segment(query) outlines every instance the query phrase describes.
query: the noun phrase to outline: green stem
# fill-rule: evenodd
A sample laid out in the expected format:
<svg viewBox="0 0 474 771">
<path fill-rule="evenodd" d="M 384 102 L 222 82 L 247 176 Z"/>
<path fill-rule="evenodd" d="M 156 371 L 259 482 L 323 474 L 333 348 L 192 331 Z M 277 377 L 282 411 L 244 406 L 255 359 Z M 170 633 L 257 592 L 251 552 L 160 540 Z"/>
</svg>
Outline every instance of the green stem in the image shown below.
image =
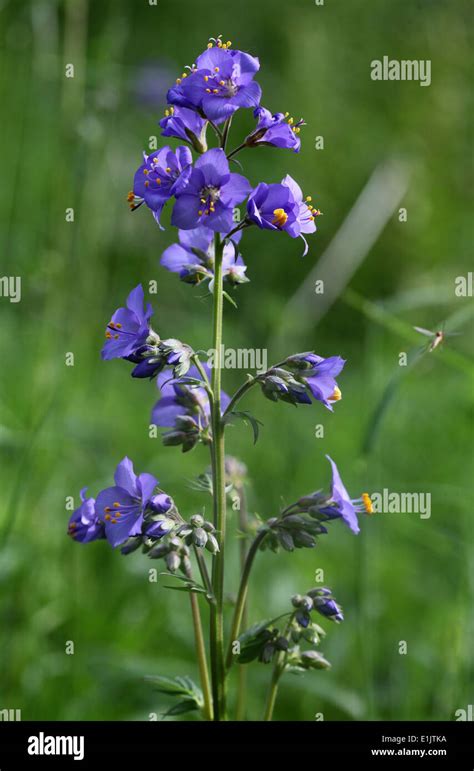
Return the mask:
<svg viewBox="0 0 474 771">
<path fill-rule="evenodd" d="M 221 148 L 225 151 L 227 143 L 229 133 L 232 122 L 232 116 L 230 116 L 225 122 L 222 134 L 221 143 Z"/>
<path fill-rule="evenodd" d="M 279 682 L 285 668 L 286 659 L 287 655 L 286 651 L 280 651 L 277 655 L 273 670 L 263 719 L 266 721 L 271 721 L 273 716 L 274 709 L 278 692 Z M 294 615 L 292 612 L 287 623 L 283 636 L 288 638 Z"/>
<path fill-rule="evenodd" d="M 230 160 L 237 154 L 248 146 L 246 142 L 245 142 L 235 148 L 227 155 L 228 160 Z"/>
<path fill-rule="evenodd" d="M 223 270 L 222 265 L 224 244 L 217 233 L 215 239 L 214 292 L 213 317 L 213 346 L 215 357 L 211 381 L 213 396 L 211 405 L 212 445 L 213 494 L 214 510 L 214 525 L 218 533 L 220 550 L 215 554 L 213 562 L 212 580 L 215 603 L 211 608 L 211 645 L 214 715 L 215 720 L 225 720 L 225 679 L 223 605 L 224 599 L 224 564 L 226 513 L 225 468 L 224 427 L 221 414 L 221 383 L 222 363 L 221 358 L 223 306 Z"/>
<path fill-rule="evenodd" d="M 266 374 L 272 370 L 283 366 L 287 363 L 285 359 L 269 368 L 266 372 L 248 380 L 239 387 L 232 397 L 224 413 L 223 417 L 229 414 L 244 395 L 256 384 L 265 377 Z"/>
<path fill-rule="evenodd" d="M 249 578 L 254 559 L 261 543 L 268 533 L 266 529 L 259 532 L 252 543 L 246 557 L 244 568 L 242 574 L 232 622 L 230 639 L 226 659 L 226 667 L 230 668 L 232 664 L 233 660 L 232 644 L 237 639 L 239 634 L 247 596 Z"/>
<path fill-rule="evenodd" d="M 197 354 L 193 354 L 191 358 L 195 365 L 203 381 L 205 387 L 209 395 L 211 395 L 212 391 L 211 385 L 206 372 Z"/>
<path fill-rule="evenodd" d="M 213 710 L 211 689 L 206 656 L 206 650 L 204 641 L 203 630 L 200 613 L 198 597 L 195 593 L 189 592 L 194 627 L 196 651 L 200 676 L 201 685 L 204 702 L 204 713 L 207 720 L 213 720 Z M 191 569 L 185 572 L 189 578 L 192 579 Z"/>
<path fill-rule="evenodd" d="M 229 415 L 238 402 L 245 394 L 248 391 L 258 382 L 256 378 L 252 378 L 241 385 L 232 397 L 224 413 L 224 416 Z"/>
<path fill-rule="evenodd" d="M 194 546 L 194 551 L 198 565 L 201 577 L 206 588 L 211 598 L 208 602 L 213 603 L 214 601 L 212 584 L 211 582 L 204 557 L 200 548 Z"/>
<path fill-rule="evenodd" d="M 248 516 L 245 490 L 242 484 L 236 490 L 239 501 L 238 519 L 241 536 L 239 548 L 241 574 L 244 571 L 248 552 L 248 547 L 247 538 L 242 535 L 248 533 Z M 240 665 L 238 673 L 238 688 L 237 693 L 236 716 L 236 721 L 242 721 L 245 719 L 247 680 L 247 670 L 244 665 Z M 248 604 L 245 600 L 242 614 L 241 623 L 245 629 L 248 625 Z"/>
</svg>

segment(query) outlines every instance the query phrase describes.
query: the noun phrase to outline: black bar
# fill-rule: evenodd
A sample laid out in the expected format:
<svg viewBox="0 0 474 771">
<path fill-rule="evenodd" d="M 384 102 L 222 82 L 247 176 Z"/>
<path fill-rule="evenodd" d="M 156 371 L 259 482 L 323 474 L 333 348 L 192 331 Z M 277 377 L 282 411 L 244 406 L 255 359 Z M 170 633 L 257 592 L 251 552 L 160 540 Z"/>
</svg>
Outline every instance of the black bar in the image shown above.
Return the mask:
<svg viewBox="0 0 474 771">
<path fill-rule="evenodd" d="M 242 723 L 230 722 L 217 724 L 194 721 L 121 722 L 0 722 L 0 771 L 14 771 L 21 767 L 42 768 L 61 767 L 86 768 L 116 760 L 138 763 L 148 759 L 158 763 L 161 755 L 172 753 L 178 758 L 184 753 L 210 753 L 297 752 L 312 753 L 316 766 L 322 757 L 338 757 L 346 761 L 352 756 L 364 761 L 384 762 L 388 758 L 391 763 L 415 759 L 422 766 L 435 760 L 452 765 L 456 760 L 456 769 L 474 769 L 473 726 L 470 722 L 276 722 L 269 723 L 249 722 Z M 80 737 L 84 737 L 84 759 L 74 760 L 73 755 L 29 754 L 28 747 L 45 753 L 51 749 L 81 754 Z M 55 737 L 70 737 L 57 745 Z M 74 736 L 78 744 L 73 745 Z"/>
</svg>

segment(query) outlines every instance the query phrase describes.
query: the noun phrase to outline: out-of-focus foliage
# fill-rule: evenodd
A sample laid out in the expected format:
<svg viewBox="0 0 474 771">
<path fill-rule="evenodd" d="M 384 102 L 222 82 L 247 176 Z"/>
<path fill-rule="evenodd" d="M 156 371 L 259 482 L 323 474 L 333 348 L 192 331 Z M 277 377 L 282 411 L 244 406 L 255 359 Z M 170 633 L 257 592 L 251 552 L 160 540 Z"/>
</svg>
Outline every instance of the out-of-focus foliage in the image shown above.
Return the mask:
<svg viewBox="0 0 474 771">
<path fill-rule="evenodd" d="M 198 512 L 209 500 L 186 484 L 209 464 L 204 446 L 186 455 L 148 436 L 149 412 L 156 398 L 155 385 L 131 380 L 126 363 L 99 361 L 105 322 L 137 282 L 159 281 L 155 302 L 158 331 L 204 349 L 210 346 L 210 300 L 158 266 L 159 256 L 175 237 L 166 215 L 162 233 L 144 208 L 129 215 L 126 198 L 134 172 L 163 112 L 166 88 L 217 33 L 260 57 L 264 106 L 307 119 L 300 156 L 264 147 L 240 156 L 251 182 L 277 181 L 290 172 L 325 214 L 303 260 L 300 244 L 283 235 L 249 231 L 241 243 L 251 282 L 236 293 L 239 310 L 226 306 L 225 330 L 227 346 L 265 348 L 271 339 L 270 362 L 304 349 L 348 359 L 340 384 L 344 396 L 332 416 L 319 405 L 297 408 L 268 402 L 255 390 L 244 405 L 264 422 L 256 447 L 246 426 L 236 425 L 228 430 L 228 451 L 245 460 L 249 470 L 248 506 L 263 517 L 275 516 L 281 506 L 330 482 L 325 451 L 336 460 L 353 497 L 380 489 L 432 493 L 432 515 L 384 514 L 364 519 L 358 538 L 336 522 L 315 550 L 259 554 L 251 584 L 250 622 L 282 613 L 292 594 L 312 584 L 319 567 L 345 609 L 345 622 L 337 628 L 329 624 L 322 649 L 333 669 L 285 679 L 274 717 L 284 720 L 311 719 L 321 711 L 326 719 L 450 719 L 472 696 L 469 657 L 472 652 L 473 537 L 471 327 L 467 321 L 471 299 L 454 296 L 454 279 L 469 270 L 468 251 L 472 234 L 469 218 L 468 47 L 469 2 L 441 0 L 327 0 L 323 7 L 309 0 L 242 0 L 199 8 L 192 0 L 147 2 L 70 0 L 2 1 L 1 6 L 1 275 L 22 277 L 22 301 L 16 305 L 0 297 L 0 708 L 21 708 L 23 719 L 143 719 L 166 704 L 142 678 L 146 675 L 185 675 L 197 680 L 187 596 L 148 582 L 149 562 L 137 552 L 125 558 L 101 542 L 84 547 L 66 539 L 66 499 L 88 483 L 91 495 L 107 484 L 118 461 L 127 453 L 140 469 L 155 473 L 186 515 Z M 395 157 L 411 168 L 409 188 L 399 205 L 407 208 L 408 222 L 399 222 L 397 207 L 350 282 L 353 295 L 341 294 L 317 325 L 304 316 L 287 350 L 281 313 L 338 230 L 375 168 Z M 413 346 L 412 324 L 431 328 L 460 310 L 460 336 L 447 341 L 451 349 L 427 355 L 399 381 L 369 454 L 361 450 L 376 406 L 398 367 L 398 354 Z M 370 61 L 384 57 L 432 60 L 432 84 L 371 81 Z M 260 717 L 269 669 L 254 663 L 247 716 Z M 228 563 L 228 592 L 236 590 L 238 541 Z M 233 122 L 235 142 L 254 124 L 248 111 Z M 229 392 L 239 385 L 246 372 L 225 371 L 224 388 Z M 75 78 L 65 78 L 65 65 L 74 64 Z M 74 656 L 64 653 L 67 640 L 75 642 Z M 324 425 L 325 439 L 315 438 L 316 424 Z M 324 150 L 314 149 L 317 136 L 324 136 Z M 67 352 L 74 353 L 74 367 L 64 364 Z M 399 641 L 407 641 L 407 655 L 399 655 Z M 67 208 L 74 208 L 74 223 L 65 220 Z M 354 234 L 368 223 L 355 221 Z"/>
</svg>

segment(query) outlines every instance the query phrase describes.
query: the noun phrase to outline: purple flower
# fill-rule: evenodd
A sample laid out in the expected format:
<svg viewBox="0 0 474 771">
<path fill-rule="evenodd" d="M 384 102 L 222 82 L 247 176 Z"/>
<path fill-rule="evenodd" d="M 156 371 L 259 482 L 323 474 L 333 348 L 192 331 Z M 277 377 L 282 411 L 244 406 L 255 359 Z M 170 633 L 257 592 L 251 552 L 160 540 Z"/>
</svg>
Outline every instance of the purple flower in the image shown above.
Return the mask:
<svg viewBox="0 0 474 771">
<path fill-rule="evenodd" d="M 254 111 L 254 115 L 258 120 L 256 128 L 246 139 L 246 145 L 250 147 L 261 145 L 272 145 L 284 149 L 289 149 L 299 153 L 301 145 L 301 141 L 298 135 L 300 130 L 300 126 L 305 124 L 302 120 L 293 125 L 293 120 L 291 117 L 287 123 L 288 114 L 279 113 L 273 114 L 267 109 L 262 107 L 257 107 Z"/>
<path fill-rule="evenodd" d="M 200 110 L 203 115 L 216 123 L 221 123 L 232 115 L 238 108 L 254 108 L 259 105 L 261 97 L 261 88 L 253 79 L 260 66 L 258 58 L 237 50 L 231 50 L 217 40 L 217 45 L 210 44 L 207 50 L 198 57 L 189 75 L 178 80 L 176 85 L 168 93 L 168 103 Z"/>
<path fill-rule="evenodd" d="M 194 111 L 185 107 L 178 107 L 170 106 L 165 112 L 165 117 L 160 120 L 159 124 L 162 129 L 162 135 L 166 137 L 175 137 L 192 145 L 197 152 L 202 153 L 207 150 L 206 135 L 207 121 Z"/>
<path fill-rule="evenodd" d="M 214 232 L 208 228 L 201 226 L 193 230 L 179 230 L 179 244 L 174 244 L 167 248 L 161 257 L 160 264 L 168 270 L 177 273 L 182 281 L 193 284 L 197 284 L 206 279 L 212 280 L 214 276 Z M 249 281 L 245 274 L 246 268 L 241 255 L 237 253 L 233 243 L 228 243 L 224 246 L 223 257 L 223 278 L 231 284 L 243 283 Z M 239 231 L 233 237 L 234 242 L 238 242 L 243 232 Z"/>
<path fill-rule="evenodd" d="M 129 537 L 140 535 L 146 531 L 148 525 L 143 522 L 146 510 L 156 513 L 156 497 L 154 493 L 158 483 L 155 477 L 147 473 L 143 473 L 137 476 L 134 472 L 133 464 L 129 458 L 125 457 L 118 465 L 114 476 L 115 486 L 106 489 L 99 493 L 96 500 L 96 515 L 105 522 L 105 536 L 114 548 L 125 542 Z M 171 530 L 173 525 L 172 520 L 164 520 L 160 522 L 161 527 L 155 528 L 163 535 Z M 166 496 L 167 502 L 160 499 L 160 509 L 167 511 L 172 507 L 171 497 Z M 158 537 L 156 531 L 153 536 Z"/>
<path fill-rule="evenodd" d="M 313 600 L 313 609 L 325 617 L 337 623 L 338 623 L 344 620 L 342 610 L 333 597 L 331 590 L 325 587 L 309 590 L 308 595 Z"/>
<path fill-rule="evenodd" d="M 265 373 L 261 380 L 261 385 L 263 394 L 272 401 L 276 401 L 281 400 L 295 405 L 300 404 L 310 404 L 312 403 L 305 384 L 295 379 L 292 374 L 282 368 L 272 368 Z"/>
<path fill-rule="evenodd" d="M 82 503 L 73 513 L 69 521 L 68 530 L 68 534 L 76 541 L 83 543 L 88 543 L 95 540 L 105 538 L 104 524 L 99 521 L 95 509 L 95 499 L 86 497 L 87 488 L 83 488 L 80 493 Z"/>
<path fill-rule="evenodd" d="M 252 188 L 247 179 L 240 174 L 230 173 L 229 164 L 223 149 L 214 148 L 201 155 L 192 169 L 186 187 L 176 191 L 176 201 L 172 215 L 172 225 L 184 230 L 191 230 L 203 225 L 217 232 L 229 232 L 235 225 L 233 218 L 233 208 L 244 200 Z"/>
<path fill-rule="evenodd" d="M 292 238 L 301 237 L 305 244 L 304 256 L 308 250 L 308 246 L 303 234 L 316 232 L 315 217 L 319 212 L 309 204 L 309 196 L 304 202 L 301 188 L 288 174 L 280 184 L 276 183 L 271 184 L 261 183 L 250 194 L 247 205 L 248 218 L 262 229 L 282 230 L 288 233 Z"/>
<path fill-rule="evenodd" d="M 144 292 L 142 286 L 138 285 L 130 293 L 126 301 L 126 306 L 115 311 L 105 333 L 106 341 L 101 353 L 102 359 L 107 360 L 115 358 L 124 358 L 133 357 L 137 350 L 144 346 L 150 334 L 149 320 L 154 313 L 151 306 L 148 302 L 144 310 Z"/>
<path fill-rule="evenodd" d="M 166 146 L 148 155 L 144 154 L 144 161 L 135 174 L 133 192 L 128 195 L 131 208 L 135 209 L 144 202 L 151 209 L 156 220 L 159 224 L 161 212 L 167 201 L 173 196 L 178 194 L 184 190 L 191 172 L 192 156 L 189 147 L 179 146 L 175 152 L 170 147 Z"/>
<path fill-rule="evenodd" d="M 332 473 L 331 496 L 328 502 L 328 506 L 321 509 L 321 513 L 325 513 L 326 509 L 334 511 L 334 509 L 347 525 L 356 535 L 360 530 L 358 523 L 357 513 L 365 509 L 360 504 L 360 499 L 356 500 L 351 499 L 343 483 L 336 465 L 329 455 L 326 456 L 332 466 Z"/>
<path fill-rule="evenodd" d="M 286 360 L 286 365 L 296 373 L 300 381 L 306 384 L 315 400 L 321 401 L 330 411 L 333 411 L 333 403 L 341 399 L 342 395 L 335 378 L 342 370 L 345 364 L 345 360 L 338 356 L 324 358 L 313 353 L 312 352 L 293 355 Z"/>
</svg>

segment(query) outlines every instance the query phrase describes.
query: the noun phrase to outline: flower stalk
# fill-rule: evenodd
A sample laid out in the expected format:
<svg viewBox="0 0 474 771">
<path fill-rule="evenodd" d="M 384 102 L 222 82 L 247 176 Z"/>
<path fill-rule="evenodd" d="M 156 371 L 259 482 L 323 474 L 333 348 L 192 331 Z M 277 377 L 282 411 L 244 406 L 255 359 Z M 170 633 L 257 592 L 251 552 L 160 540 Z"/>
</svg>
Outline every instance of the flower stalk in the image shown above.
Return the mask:
<svg viewBox="0 0 474 771">
<path fill-rule="evenodd" d="M 213 440 L 211 449 L 212 455 L 214 524 L 219 536 L 219 550 L 214 557 L 213 564 L 212 581 L 215 604 L 211 609 L 211 652 L 214 708 L 214 720 L 225 720 L 225 685 L 223 605 L 224 597 L 224 569 L 226 514 L 224 429 L 221 413 L 221 383 L 222 363 L 221 358 L 223 307 L 223 279 L 222 262 L 224 245 L 217 233 L 215 239 L 215 278 L 213 294 L 213 347 L 216 353 L 211 382 L 213 396 L 211 403 L 211 420 Z"/>
</svg>

